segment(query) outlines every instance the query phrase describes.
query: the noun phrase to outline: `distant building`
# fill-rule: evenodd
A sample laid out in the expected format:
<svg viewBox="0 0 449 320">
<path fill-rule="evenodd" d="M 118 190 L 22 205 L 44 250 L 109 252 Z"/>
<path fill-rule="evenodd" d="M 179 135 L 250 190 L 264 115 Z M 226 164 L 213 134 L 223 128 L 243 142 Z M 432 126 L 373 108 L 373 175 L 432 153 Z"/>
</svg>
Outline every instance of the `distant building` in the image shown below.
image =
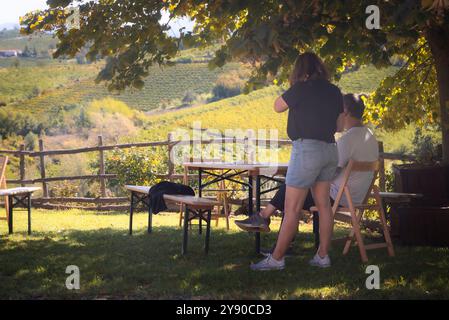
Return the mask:
<svg viewBox="0 0 449 320">
<path fill-rule="evenodd" d="M 10 49 L 12 50 L 0 50 L 0 57 L 5 57 L 3 58 L 12 57 L 17 57 L 23 54 L 21 50 L 14 49 Z"/>
</svg>

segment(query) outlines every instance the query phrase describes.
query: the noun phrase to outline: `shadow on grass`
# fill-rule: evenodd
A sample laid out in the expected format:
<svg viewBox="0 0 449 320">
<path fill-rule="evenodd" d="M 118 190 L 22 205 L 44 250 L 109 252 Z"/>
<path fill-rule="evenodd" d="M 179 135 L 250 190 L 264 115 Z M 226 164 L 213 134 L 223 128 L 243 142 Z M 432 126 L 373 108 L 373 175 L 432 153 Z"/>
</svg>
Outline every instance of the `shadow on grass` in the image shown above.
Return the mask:
<svg viewBox="0 0 449 320">
<path fill-rule="evenodd" d="M 308 266 L 307 262 L 314 253 L 311 233 L 300 233 L 296 240 L 294 257 L 287 259 L 287 267 L 284 271 L 268 272 L 251 272 L 248 265 L 261 258 L 254 253 L 254 235 L 241 232 L 227 232 L 222 229 L 212 230 L 210 252 L 207 257 L 203 252 L 204 234 L 200 236 L 195 226 L 190 232 L 187 256 L 181 256 L 182 231 L 175 227 L 155 227 L 152 234 L 145 233 L 144 229 L 140 229 L 131 237 L 122 230 L 102 229 L 91 231 L 66 230 L 58 233 L 36 233 L 26 240 L 16 241 L 4 237 L 0 238 L 0 298 L 75 298 L 152 298 L 185 299 L 208 298 L 248 299 L 335 298 L 449 298 L 448 279 L 449 258 L 447 249 L 397 247 L 397 258 L 389 258 L 384 250 L 370 251 L 370 264 L 378 265 L 381 271 L 381 290 L 369 290 L 365 289 L 366 265 L 361 264 L 357 249 L 353 248 L 347 256 L 341 256 L 341 247 L 335 247 L 332 254 L 334 266 L 330 269 L 318 270 Z M 65 270 L 68 265 L 78 265 L 81 275 L 81 289 L 72 291 L 66 289 L 65 284 L 66 277 Z M 263 244 L 271 247 L 276 234 L 263 235 Z"/>
</svg>

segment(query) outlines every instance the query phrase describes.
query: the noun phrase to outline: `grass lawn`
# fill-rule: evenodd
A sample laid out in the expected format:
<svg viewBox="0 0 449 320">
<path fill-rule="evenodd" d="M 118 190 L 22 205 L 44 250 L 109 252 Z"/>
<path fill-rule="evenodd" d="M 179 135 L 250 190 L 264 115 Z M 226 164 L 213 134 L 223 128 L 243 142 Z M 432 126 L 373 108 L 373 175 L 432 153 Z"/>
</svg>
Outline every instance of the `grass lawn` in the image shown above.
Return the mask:
<svg viewBox="0 0 449 320">
<path fill-rule="evenodd" d="M 160 214 L 154 218 L 154 233 L 149 235 L 145 233 L 147 215 L 137 214 L 135 220 L 135 235 L 127 236 L 128 215 L 122 212 L 102 214 L 77 211 L 51 211 L 33 210 L 33 236 L 26 236 L 26 213 L 17 212 L 15 216 L 15 235 L 8 236 L 5 221 L 0 221 L 0 299 L 50 299 L 57 298 L 72 299 L 113 298 L 222 299 L 295 299 L 299 298 L 352 299 L 366 299 L 377 298 L 394 299 L 449 298 L 449 250 L 445 248 L 426 248 L 396 247 L 397 257 L 389 258 L 384 249 L 369 252 L 370 263 L 380 267 L 381 290 L 366 290 L 365 285 L 365 265 L 360 262 L 357 249 L 353 248 L 348 256 L 342 256 L 340 247 L 335 246 L 332 255 L 334 267 L 324 270 L 311 268 L 306 263 L 314 252 L 310 225 L 302 225 L 295 246 L 296 256 L 287 259 L 287 268 L 283 271 L 267 272 L 250 272 L 249 263 L 260 259 L 254 252 L 253 236 L 236 229 L 232 222 L 232 231 L 225 231 L 223 221 L 218 228 L 212 228 L 210 253 L 207 257 L 202 252 L 203 239 L 194 227 L 190 235 L 189 252 L 185 257 L 180 254 L 182 235 L 177 225 L 177 214 Z M 81 280 L 81 290 L 68 291 L 65 287 L 65 270 L 67 265 L 76 265 L 80 268 Z M 263 245 L 270 246 L 275 239 L 275 233 L 263 236 Z M 279 219 L 275 219 L 273 229 L 277 230 Z M 337 234 L 345 231 L 341 226 L 337 226 Z"/>
</svg>

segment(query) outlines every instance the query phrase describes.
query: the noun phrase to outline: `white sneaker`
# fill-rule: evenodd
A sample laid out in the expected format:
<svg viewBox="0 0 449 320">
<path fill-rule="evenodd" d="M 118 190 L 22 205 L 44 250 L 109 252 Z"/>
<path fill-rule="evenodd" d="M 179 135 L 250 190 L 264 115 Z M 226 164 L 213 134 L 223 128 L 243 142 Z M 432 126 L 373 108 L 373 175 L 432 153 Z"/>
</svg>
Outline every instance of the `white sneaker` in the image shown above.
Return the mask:
<svg viewBox="0 0 449 320">
<path fill-rule="evenodd" d="M 280 259 L 279 261 L 274 259 L 270 253 L 266 258 L 255 264 L 251 264 L 250 266 L 251 270 L 256 271 L 260 271 L 279 270 L 283 270 L 285 267 L 285 261 L 283 257 L 281 261 Z"/>
<path fill-rule="evenodd" d="M 309 265 L 311 266 L 323 268 L 327 268 L 331 266 L 331 261 L 328 255 L 324 256 L 326 257 L 321 258 L 317 252 L 314 257 L 314 258 L 309 261 Z"/>
</svg>

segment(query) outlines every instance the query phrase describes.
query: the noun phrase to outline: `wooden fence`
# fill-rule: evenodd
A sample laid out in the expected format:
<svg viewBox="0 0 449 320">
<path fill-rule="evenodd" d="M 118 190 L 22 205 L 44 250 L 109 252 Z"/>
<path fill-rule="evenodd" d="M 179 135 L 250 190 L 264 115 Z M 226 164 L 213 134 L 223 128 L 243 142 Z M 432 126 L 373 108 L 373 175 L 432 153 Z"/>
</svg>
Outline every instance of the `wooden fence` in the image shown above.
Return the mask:
<svg viewBox="0 0 449 320">
<path fill-rule="evenodd" d="M 26 151 L 24 145 L 20 146 L 19 150 L 0 150 L 0 154 L 17 157 L 19 158 L 19 179 L 8 179 L 6 183 L 23 186 L 38 184 L 42 184 L 42 197 L 33 199 L 34 206 L 50 209 L 55 208 L 63 209 L 74 208 L 94 210 L 121 210 L 128 207 L 122 203 L 128 202 L 128 197 L 107 197 L 106 188 L 106 180 L 116 178 L 117 174 L 109 174 L 105 172 L 105 152 L 113 150 L 135 148 L 162 147 L 167 147 L 168 159 L 175 145 L 189 144 L 192 146 L 196 143 L 203 145 L 214 143 L 231 143 L 235 144 L 242 143 L 246 149 L 250 144 L 259 145 L 260 142 L 269 148 L 274 141 L 248 138 L 241 139 L 231 138 L 226 138 L 206 140 L 174 141 L 169 133 L 166 141 L 148 142 L 109 145 L 104 145 L 102 136 L 98 136 L 98 143 L 96 146 L 72 149 L 50 150 L 45 150 L 43 140 L 39 139 L 39 151 Z M 47 177 L 45 162 L 46 157 L 62 155 L 71 155 L 92 152 L 98 153 L 99 169 L 97 174 L 72 176 Z M 51 197 L 49 192 L 48 183 L 60 181 L 73 181 L 75 180 L 95 180 L 99 181 L 100 187 L 100 197 L 96 198 L 74 197 Z M 385 173 L 385 160 L 396 160 L 405 161 L 412 160 L 411 156 L 388 153 L 384 152 L 383 143 L 379 141 L 379 146 L 381 161 L 381 166 L 379 183 L 382 190 L 384 190 L 386 182 Z M 39 158 L 40 178 L 27 179 L 26 157 Z M 160 178 L 171 180 L 183 179 L 184 174 L 177 174 L 173 163 L 169 160 L 167 165 L 168 173 L 157 176 Z M 291 145 L 291 140 L 276 140 L 275 142 L 279 148 L 283 146 Z M 89 204 L 92 206 L 87 206 L 73 205 L 75 204 Z M 196 175 L 189 175 L 189 179 Z"/>
</svg>

